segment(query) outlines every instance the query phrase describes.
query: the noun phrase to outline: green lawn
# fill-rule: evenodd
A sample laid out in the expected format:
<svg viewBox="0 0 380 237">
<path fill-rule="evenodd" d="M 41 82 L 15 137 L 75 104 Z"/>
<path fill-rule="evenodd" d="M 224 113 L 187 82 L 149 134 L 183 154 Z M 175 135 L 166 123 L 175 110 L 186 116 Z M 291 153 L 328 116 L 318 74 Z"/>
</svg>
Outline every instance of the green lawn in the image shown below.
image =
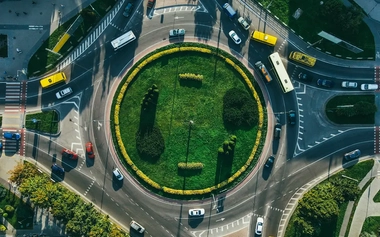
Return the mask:
<svg viewBox="0 0 380 237">
<path fill-rule="evenodd" d="M 34 212 L 32 208 L 12 193 L 9 190 L 2 186 L 0 186 L 0 207 L 3 211 L 4 210 L 6 205 L 11 205 L 15 209 L 13 213 L 9 214 L 6 218 L 6 219 L 11 225 L 17 229 L 29 229 L 33 228 L 33 220 Z"/>
<path fill-rule="evenodd" d="M 31 114 L 27 114 L 26 117 L 25 128 L 27 129 L 34 130 L 40 132 L 52 134 L 56 134 L 58 133 L 59 125 L 59 117 L 58 113 L 54 110 L 50 110 L 48 111 L 44 111 L 39 113 Z M 32 119 L 36 119 L 37 121 L 35 124 Z"/>
<path fill-rule="evenodd" d="M 361 231 L 361 234 L 368 233 L 372 234 L 372 236 L 378 236 L 380 225 L 380 217 L 378 216 L 374 216 L 372 217 L 368 217 L 366 218 Z"/>
<path fill-rule="evenodd" d="M 328 101 L 325 108 L 327 117 L 333 122 L 339 124 L 374 124 L 374 122 L 375 114 L 368 115 L 364 116 L 364 115 L 348 117 L 346 116 L 338 116 L 336 113 L 337 106 L 348 105 L 353 105 L 358 102 L 361 101 L 368 102 L 372 104 L 375 104 L 375 95 L 341 95 L 343 96 L 338 96 L 334 97 Z"/>
<path fill-rule="evenodd" d="M 380 189 L 376 194 L 373 199 L 374 202 L 380 202 Z"/>
<path fill-rule="evenodd" d="M 339 178 L 343 175 L 359 180 L 359 183 L 363 179 L 372 168 L 374 164 L 374 160 L 370 160 L 361 162 L 342 171 L 334 175 L 316 186 L 321 185 L 327 182 L 332 179 Z M 340 210 L 338 216 L 332 221 L 328 223 L 325 223 L 324 227 L 320 236 L 329 237 L 338 237 L 339 235 L 340 229 L 343 222 L 345 212 L 347 208 L 348 202 L 343 202 L 339 207 Z M 295 227 L 294 222 L 298 215 L 293 214 L 289 221 L 288 225 L 286 229 L 285 237 L 301 237 L 300 232 Z M 297 207 L 294 213 L 297 213 L 298 207 Z M 357 197 L 356 202 L 360 199 Z M 362 190 L 363 191 L 366 189 Z"/>
<path fill-rule="evenodd" d="M 222 99 L 226 91 L 232 88 L 240 88 L 245 90 L 245 85 L 240 75 L 236 71 L 223 61 L 216 60 L 214 56 L 204 54 L 188 52 L 184 55 L 176 54 L 163 57 L 145 67 L 128 89 L 121 106 L 120 113 L 120 123 L 121 135 L 129 155 L 138 168 L 146 174 L 153 180 L 165 186 L 177 189 L 200 189 L 211 186 L 221 181 L 216 179 L 217 175 L 217 150 L 231 133 L 237 136 L 237 142 L 232 165 L 228 168 L 224 167 L 222 176 L 230 175 L 236 172 L 247 160 L 252 149 L 256 137 L 257 127 L 247 130 L 226 131 L 223 124 L 222 116 Z M 165 141 L 165 151 L 156 163 L 148 162 L 140 158 L 136 149 L 135 135 L 138 130 L 140 119 L 140 103 L 147 89 L 156 83 L 160 91 L 158 99 L 155 123 L 160 129 Z M 204 166 L 201 174 L 184 178 L 178 175 L 177 163 L 186 161 L 187 150 L 188 148 L 188 162 L 202 162 Z M 179 73 L 189 73 L 202 74 L 204 78 L 201 87 L 180 86 L 177 78 Z M 189 130 L 189 120 L 193 120 L 194 124 L 190 134 L 190 139 L 188 144 Z"/>
<path fill-rule="evenodd" d="M 363 21 L 357 26 L 349 30 L 345 30 L 340 24 L 336 24 L 337 18 L 337 14 L 330 14 L 322 17 L 326 4 L 320 5 L 321 0 L 278 0 L 274 1 L 270 0 L 254 0 L 261 3 L 266 8 L 270 3 L 269 10 L 292 29 L 296 32 L 297 35 L 301 35 L 306 42 L 314 43 L 321 39 L 317 34 L 321 31 L 327 32 L 364 50 L 362 53 L 356 54 L 346 49 L 336 45 L 326 40 L 315 46 L 325 51 L 331 52 L 333 55 L 338 54 L 344 57 L 375 57 L 375 45 L 372 33 L 367 25 Z M 297 20 L 292 16 L 299 7 L 303 12 Z"/>
</svg>

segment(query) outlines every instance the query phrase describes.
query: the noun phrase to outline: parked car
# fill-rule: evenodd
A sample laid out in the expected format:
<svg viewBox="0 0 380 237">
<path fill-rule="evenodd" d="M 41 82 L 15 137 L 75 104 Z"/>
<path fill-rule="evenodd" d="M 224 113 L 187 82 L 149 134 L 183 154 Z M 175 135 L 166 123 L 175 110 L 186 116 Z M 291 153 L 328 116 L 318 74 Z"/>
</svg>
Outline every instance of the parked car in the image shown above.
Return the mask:
<svg viewBox="0 0 380 237">
<path fill-rule="evenodd" d="M 378 89 L 378 85 L 376 84 L 361 84 L 361 90 L 376 90 Z"/>
<path fill-rule="evenodd" d="M 274 138 L 276 139 L 280 139 L 281 131 L 281 124 L 279 123 L 277 123 L 274 128 Z"/>
<path fill-rule="evenodd" d="M 147 8 L 153 8 L 154 5 L 156 0 L 148 0 L 147 4 Z"/>
<path fill-rule="evenodd" d="M 62 151 L 62 157 L 67 159 L 76 160 L 78 159 L 78 155 L 74 152 L 68 149 L 64 148 Z"/>
<path fill-rule="evenodd" d="M 3 147 L 2 142 L 1 140 L 0 142 L 0 149 L 1 151 Z"/>
<path fill-rule="evenodd" d="M 185 35 L 185 29 L 172 29 L 174 30 L 170 30 L 169 33 L 169 37 L 180 37 Z"/>
<path fill-rule="evenodd" d="M 135 221 L 131 221 L 130 226 L 131 228 L 139 233 L 142 233 L 140 234 L 144 233 L 145 229 L 145 228 L 140 225 L 140 224 Z"/>
<path fill-rule="evenodd" d="M 93 149 L 93 144 L 91 142 L 87 142 L 86 145 L 86 151 L 87 157 L 93 159 L 95 157 Z"/>
<path fill-rule="evenodd" d="M 205 210 L 203 208 L 199 208 L 197 209 L 189 209 L 189 216 L 194 217 L 199 217 L 204 215 L 205 214 Z"/>
<path fill-rule="evenodd" d="M 51 168 L 53 173 L 57 173 L 62 175 L 65 172 L 63 167 L 61 167 L 55 163 L 51 166 Z"/>
<path fill-rule="evenodd" d="M 255 234 L 257 235 L 261 235 L 262 233 L 263 227 L 263 223 L 264 221 L 262 217 L 258 217 L 257 220 L 255 230 Z"/>
<path fill-rule="evenodd" d="M 242 17 L 238 18 L 238 21 L 245 30 L 249 30 L 250 26 L 246 20 Z"/>
<path fill-rule="evenodd" d="M 71 88 L 69 87 L 67 88 L 66 88 L 56 93 L 56 97 L 57 99 L 61 99 L 61 98 L 65 97 L 73 92 Z"/>
<path fill-rule="evenodd" d="M 235 44 L 239 45 L 241 43 L 241 39 L 240 38 L 236 33 L 235 31 L 231 30 L 229 33 L 229 35 L 231 38 L 235 43 Z"/>
<path fill-rule="evenodd" d="M 318 79 L 317 81 L 317 85 L 323 87 L 330 88 L 334 86 L 334 82 L 330 80 L 324 79 Z"/>
<path fill-rule="evenodd" d="M 312 80 L 312 76 L 309 75 L 305 73 L 300 72 L 302 73 L 299 73 L 298 78 L 303 81 L 307 82 L 311 82 Z"/>
<path fill-rule="evenodd" d="M 288 113 L 288 118 L 290 126 L 291 125 L 295 125 L 296 123 L 296 112 L 294 110 L 290 110 Z"/>
<path fill-rule="evenodd" d="M 273 166 L 275 159 L 275 157 L 273 156 L 269 156 L 265 164 L 266 169 L 267 168 L 271 168 Z"/>
<path fill-rule="evenodd" d="M 343 81 L 341 85 L 343 88 L 357 88 L 358 84 L 356 82 L 344 81 Z"/>
<path fill-rule="evenodd" d="M 125 8 L 124 13 L 123 11 L 123 16 L 128 17 L 129 17 L 131 12 L 133 8 L 133 4 L 132 3 L 128 3 Z"/>
<path fill-rule="evenodd" d="M 350 160 L 359 158 L 361 154 L 361 151 L 359 149 L 355 149 L 357 150 L 354 150 L 345 154 L 344 157 L 345 160 Z"/>
<path fill-rule="evenodd" d="M 8 132 L 4 132 L 4 138 L 9 139 L 19 140 L 21 137 L 20 133 Z"/>
<path fill-rule="evenodd" d="M 122 178 L 124 178 L 122 174 L 118 168 L 116 168 L 113 170 L 113 174 L 117 179 L 118 180 L 120 181 L 124 179 Z"/>
</svg>

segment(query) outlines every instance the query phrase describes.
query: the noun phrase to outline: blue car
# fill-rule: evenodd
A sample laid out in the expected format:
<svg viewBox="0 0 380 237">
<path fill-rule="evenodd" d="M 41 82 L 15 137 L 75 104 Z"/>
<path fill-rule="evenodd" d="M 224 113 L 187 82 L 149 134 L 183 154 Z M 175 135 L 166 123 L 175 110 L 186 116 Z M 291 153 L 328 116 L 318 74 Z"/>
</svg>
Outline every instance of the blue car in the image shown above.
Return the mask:
<svg viewBox="0 0 380 237">
<path fill-rule="evenodd" d="M 51 167 L 52 171 L 62 175 L 63 173 L 64 175 L 64 171 L 65 172 L 63 167 L 61 167 L 54 163 Z"/>
<path fill-rule="evenodd" d="M 20 133 L 4 132 L 4 138 L 8 139 L 12 139 L 19 140 L 21 137 Z"/>
</svg>

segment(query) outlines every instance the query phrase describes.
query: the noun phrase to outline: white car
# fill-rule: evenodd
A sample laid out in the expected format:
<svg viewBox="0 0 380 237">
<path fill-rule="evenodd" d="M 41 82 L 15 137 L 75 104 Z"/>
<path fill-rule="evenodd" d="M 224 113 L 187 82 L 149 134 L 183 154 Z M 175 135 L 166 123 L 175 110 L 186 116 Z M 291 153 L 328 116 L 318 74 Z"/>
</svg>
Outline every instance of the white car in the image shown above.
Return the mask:
<svg viewBox="0 0 380 237">
<path fill-rule="evenodd" d="M 255 229 L 255 233 L 256 235 L 260 235 L 262 234 L 263 226 L 263 222 L 264 222 L 263 218 L 259 217 L 258 216 Z"/>
<path fill-rule="evenodd" d="M 358 84 L 356 82 L 344 81 L 343 81 L 341 85 L 343 88 L 357 88 Z"/>
<path fill-rule="evenodd" d="M 139 233 L 144 233 L 145 229 L 145 228 L 140 225 L 140 224 L 135 221 L 131 221 L 130 226 L 131 228 L 135 230 Z"/>
<path fill-rule="evenodd" d="M 246 20 L 242 17 L 238 18 L 238 21 L 245 30 L 249 30 L 250 26 Z"/>
<path fill-rule="evenodd" d="M 362 84 L 361 86 L 361 90 L 376 90 L 378 89 L 378 85 L 376 84 Z"/>
<path fill-rule="evenodd" d="M 236 33 L 235 31 L 231 30 L 229 33 L 229 35 L 231 38 L 235 43 L 235 44 L 239 45 L 241 43 L 241 39 L 240 38 Z"/>
<path fill-rule="evenodd" d="M 57 100 L 58 99 L 60 99 L 72 93 L 72 89 L 69 87 L 67 88 L 66 88 L 56 93 Z"/>
<path fill-rule="evenodd" d="M 189 209 L 189 216 L 194 217 L 203 216 L 205 214 L 205 210 L 203 208 L 200 208 L 196 209 Z"/>
<path fill-rule="evenodd" d="M 120 181 L 124 179 L 122 178 L 124 178 L 122 174 L 118 168 L 115 168 L 113 171 L 113 175 Z"/>
<path fill-rule="evenodd" d="M 185 34 L 185 29 L 174 29 L 169 31 L 169 35 L 170 37 L 174 37 L 178 36 L 176 37 L 184 36 Z"/>
</svg>

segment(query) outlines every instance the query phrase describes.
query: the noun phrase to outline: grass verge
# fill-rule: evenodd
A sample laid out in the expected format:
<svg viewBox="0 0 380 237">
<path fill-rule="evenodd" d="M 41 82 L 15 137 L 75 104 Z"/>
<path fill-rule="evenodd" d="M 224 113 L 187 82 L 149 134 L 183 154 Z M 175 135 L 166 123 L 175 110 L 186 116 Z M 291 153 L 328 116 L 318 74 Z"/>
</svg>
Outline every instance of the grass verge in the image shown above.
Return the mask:
<svg viewBox="0 0 380 237">
<path fill-rule="evenodd" d="M 57 134 L 59 130 L 59 117 L 58 113 L 54 110 L 51 110 L 47 111 L 43 111 L 39 113 L 31 114 L 26 115 L 26 117 L 25 128 L 39 132 L 51 134 Z"/>
<path fill-rule="evenodd" d="M 380 202 L 380 189 L 376 194 L 373 199 L 374 202 Z"/>
<path fill-rule="evenodd" d="M 352 44 L 362 49 L 363 52 L 356 54 L 342 47 L 340 47 L 324 39 L 321 44 L 315 45 L 325 51 L 331 52 L 333 56 L 337 54 L 343 57 L 375 57 L 375 44 L 372 32 L 362 19 L 356 24 L 352 25 L 351 30 L 346 30 L 341 24 L 337 24 L 337 18 L 348 18 L 348 8 L 344 6 L 342 2 L 337 1 L 338 7 L 330 9 L 331 14 L 325 14 L 327 5 L 326 2 L 321 5 L 321 0 L 310 0 L 306 1 L 302 0 L 280 0 L 276 1 L 268 0 L 254 0 L 259 2 L 265 7 L 269 6 L 269 10 L 292 29 L 296 32 L 297 35 L 301 35 L 306 42 L 314 43 L 322 39 L 318 35 L 319 32 L 324 31 Z M 302 11 L 301 15 L 297 20 L 293 16 L 299 7 Z M 339 11 L 343 13 L 338 15 L 338 9 L 344 9 Z M 348 20 L 343 22 L 347 24 Z"/>
<path fill-rule="evenodd" d="M 361 235 L 366 236 L 378 236 L 380 232 L 380 217 L 378 216 L 370 216 L 372 217 L 367 217 L 364 222 L 363 225 L 361 232 Z M 368 233 L 372 235 L 365 235 L 363 234 Z"/>
<path fill-rule="evenodd" d="M 351 117 L 345 116 L 339 116 L 336 112 L 338 106 L 347 105 L 354 105 L 361 101 L 370 103 L 375 105 L 375 95 L 343 95 L 341 96 L 336 96 L 329 100 L 326 105 L 325 109 L 328 119 L 335 123 L 340 124 L 374 124 L 375 114 L 363 115 L 356 115 Z"/>
</svg>

